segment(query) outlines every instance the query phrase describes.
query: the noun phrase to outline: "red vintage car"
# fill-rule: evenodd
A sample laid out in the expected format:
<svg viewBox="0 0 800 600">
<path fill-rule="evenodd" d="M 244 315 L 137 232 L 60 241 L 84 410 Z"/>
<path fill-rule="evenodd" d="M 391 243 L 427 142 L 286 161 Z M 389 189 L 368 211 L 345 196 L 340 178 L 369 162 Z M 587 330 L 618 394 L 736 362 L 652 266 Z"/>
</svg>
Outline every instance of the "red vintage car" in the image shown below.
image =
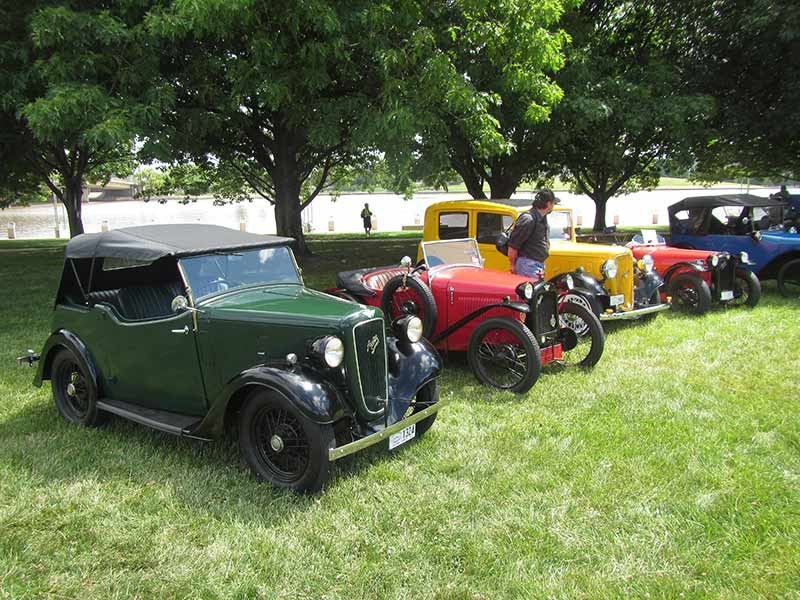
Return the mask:
<svg viewBox="0 0 800 600">
<path fill-rule="evenodd" d="M 664 283 L 660 290 L 662 298 L 671 297 L 673 308 L 696 314 L 703 314 L 710 308 L 713 302 L 728 306 L 744 305 L 755 306 L 760 299 L 761 291 L 759 280 L 750 270 L 739 266 L 740 262 L 748 264 L 748 256 L 744 251 L 737 257 L 724 252 L 685 249 L 668 246 L 661 235 L 645 244 L 643 236 L 637 235 L 628 246 L 633 252 L 634 259 L 645 264 L 650 262 L 663 277 Z"/>
<path fill-rule="evenodd" d="M 338 273 L 337 287 L 327 292 L 350 300 L 380 307 L 392 321 L 413 316 L 419 318 L 423 334 L 441 350 L 466 352 L 470 367 L 482 383 L 524 394 L 538 379 L 543 364 L 555 363 L 588 367 L 596 364 L 603 352 L 605 335 L 597 317 L 583 306 L 562 300 L 567 290 L 557 290 L 553 284 L 543 282 L 535 283 L 523 276 L 484 269 L 476 239 L 468 239 L 422 242 L 423 258 L 414 269 L 410 257 L 404 257 L 401 266 L 376 267 Z"/>
</svg>

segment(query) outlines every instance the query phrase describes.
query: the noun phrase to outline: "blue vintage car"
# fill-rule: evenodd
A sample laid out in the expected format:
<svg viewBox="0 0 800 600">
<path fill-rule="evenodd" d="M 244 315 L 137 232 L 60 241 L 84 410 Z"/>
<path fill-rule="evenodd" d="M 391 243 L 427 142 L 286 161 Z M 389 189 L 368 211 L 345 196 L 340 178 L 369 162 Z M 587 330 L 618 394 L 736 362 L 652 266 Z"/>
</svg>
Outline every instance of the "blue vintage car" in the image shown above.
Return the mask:
<svg viewBox="0 0 800 600">
<path fill-rule="evenodd" d="M 779 291 L 787 297 L 800 298 L 800 235 L 798 231 L 797 213 L 789 203 L 779 198 L 765 198 L 746 194 L 689 197 L 669 207 L 671 245 L 679 247 L 723 251 L 740 257 L 742 263 L 761 279 L 776 279 Z"/>
</svg>

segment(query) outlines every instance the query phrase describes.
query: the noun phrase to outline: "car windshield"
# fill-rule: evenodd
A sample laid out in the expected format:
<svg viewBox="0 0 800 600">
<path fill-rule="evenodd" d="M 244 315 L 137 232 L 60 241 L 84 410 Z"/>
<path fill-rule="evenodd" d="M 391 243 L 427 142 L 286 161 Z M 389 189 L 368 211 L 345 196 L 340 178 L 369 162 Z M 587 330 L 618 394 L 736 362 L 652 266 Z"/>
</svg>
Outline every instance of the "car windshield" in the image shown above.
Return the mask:
<svg viewBox="0 0 800 600">
<path fill-rule="evenodd" d="M 564 240 L 571 240 L 572 233 L 571 212 L 567 210 L 563 211 L 552 211 L 547 217 L 549 229 L 549 237 L 551 241 Z"/>
<path fill-rule="evenodd" d="M 426 263 L 429 268 L 436 267 L 442 265 L 471 265 L 480 267 L 482 263 L 481 257 L 477 242 L 473 237 L 467 239 L 425 242 L 422 243 L 423 251 Z"/>
<path fill-rule="evenodd" d="M 227 251 L 207 255 L 182 258 L 180 262 L 196 300 L 215 294 L 235 289 L 257 285 L 284 284 L 303 284 L 289 247 L 280 247 L 238 251 Z"/>
</svg>

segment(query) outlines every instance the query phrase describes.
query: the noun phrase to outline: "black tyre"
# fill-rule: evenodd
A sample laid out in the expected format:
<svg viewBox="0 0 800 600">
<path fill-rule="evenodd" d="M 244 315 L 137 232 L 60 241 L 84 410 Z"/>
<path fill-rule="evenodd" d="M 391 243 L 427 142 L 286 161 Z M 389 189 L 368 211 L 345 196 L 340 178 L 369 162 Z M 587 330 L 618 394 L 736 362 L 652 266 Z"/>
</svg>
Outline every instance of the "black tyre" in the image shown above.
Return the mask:
<svg viewBox="0 0 800 600">
<path fill-rule="evenodd" d="M 107 419 L 107 414 L 97 408 L 98 391 L 94 381 L 83 365 L 70 350 L 63 348 L 54 356 L 51 368 L 51 382 L 55 405 L 61 416 L 68 422 L 79 425 L 90 427 L 98 426 Z"/>
<path fill-rule="evenodd" d="M 429 338 L 435 329 L 437 320 L 437 308 L 431 289 L 417 277 L 400 275 L 389 280 L 383 290 L 381 300 L 381 308 L 388 319 L 393 320 L 407 314 L 414 314 L 422 320 L 423 326 L 423 336 Z"/>
<path fill-rule="evenodd" d="M 479 324 L 470 336 L 468 355 L 468 362 L 473 372 L 482 383 L 493 387 L 518 393 L 525 393 L 535 384 L 541 372 L 541 355 L 539 347 L 531 331 L 519 321 L 511 318 L 498 317 L 488 319 Z"/>
<path fill-rule="evenodd" d="M 783 296 L 796 299 L 800 298 L 800 259 L 793 259 L 783 264 L 778 271 L 777 280 L 778 290 Z"/>
<path fill-rule="evenodd" d="M 300 413 L 283 395 L 267 390 L 260 390 L 251 394 L 240 414 L 238 424 L 240 449 L 254 474 L 276 486 L 303 492 L 314 492 L 321 489 L 330 476 L 329 450 L 334 446 L 334 433 L 332 425 L 320 425 L 311 421 Z"/>
<path fill-rule="evenodd" d="M 405 416 L 406 418 L 420 411 L 421 411 L 438 402 L 439 394 L 438 380 L 433 380 L 419 389 L 408 410 Z M 426 433 L 434 423 L 438 413 L 433 414 L 418 422 L 417 421 L 415 433 L 416 437 L 420 437 Z"/>
<path fill-rule="evenodd" d="M 754 273 L 748 269 L 738 268 L 735 274 L 734 287 L 733 292 L 734 298 L 727 304 L 730 306 L 745 306 L 754 307 L 758 304 L 762 292 L 760 282 Z"/>
<path fill-rule="evenodd" d="M 697 315 L 701 315 L 709 310 L 712 301 L 711 292 L 707 283 L 699 276 L 693 273 L 680 273 L 671 279 L 666 290 L 666 294 L 672 298 L 672 309 Z"/>
<path fill-rule="evenodd" d="M 568 366 L 592 367 L 598 362 L 604 351 L 605 334 L 599 319 L 589 310 L 583 306 L 572 302 L 563 302 L 559 308 L 559 318 L 562 331 L 561 339 L 562 343 L 562 363 Z M 567 334 L 567 330 L 572 334 Z"/>
</svg>

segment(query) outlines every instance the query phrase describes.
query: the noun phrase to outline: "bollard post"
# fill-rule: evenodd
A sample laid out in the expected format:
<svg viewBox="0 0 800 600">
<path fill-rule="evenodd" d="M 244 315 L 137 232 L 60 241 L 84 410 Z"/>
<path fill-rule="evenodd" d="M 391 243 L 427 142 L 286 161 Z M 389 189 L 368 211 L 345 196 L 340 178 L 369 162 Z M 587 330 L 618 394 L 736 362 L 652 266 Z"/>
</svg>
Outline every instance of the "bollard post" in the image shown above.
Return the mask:
<svg viewBox="0 0 800 600">
<path fill-rule="evenodd" d="M 109 231 L 109 227 L 108 222 L 107 220 L 103 220 L 101 224 L 101 231 L 103 232 L 107 232 Z"/>
<path fill-rule="evenodd" d="M 372 215 L 371 218 L 371 222 L 372 228 L 371 226 L 372 231 L 376 231 L 377 229 L 377 217 L 374 215 Z"/>
<path fill-rule="evenodd" d="M 576 225 L 579 227 L 581 227 L 583 223 L 583 218 L 581 213 L 578 213 L 576 219 Z"/>
<path fill-rule="evenodd" d="M 7 228 L 8 239 L 16 239 L 16 226 L 14 222 L 9 222 Z"/>
<path fill-rule="evenodd" d="M 60 229 L 57 225 L 56 227 L 54 227 L 55 238 L 58 239 L 60 239 Z"/>
<path fill-rule="evenodd" d="M 328 224 L 328 231 L 330 232 L 334 232 L 335 229 L 334 224 L 334 219 L 332 215 L 329 217 Z"/>
<path fill-rule="evenodd" d="M 620 219 L 618 214 L 615 214 L 613 217 L 613 224 L 618 227 Z"/>
<path fill-rule="evenodd" d="M 414 225 L 420 225 L 421 223 L 420 213 L 416 213 L 414 220 Z"/>
<path fill-rule="evenodd" d="M 658 214 L 657 212 L 653 212 L 652 219 L 652 223 L 653 225 L 657 225 L 658 223 Z"/>
<path fill-rule="evenodd" d="M 240 221 L 239 228 L 241 232 L 246 232 L 246 221 L 245 219 L 241 219 Z"/>
</svg>

